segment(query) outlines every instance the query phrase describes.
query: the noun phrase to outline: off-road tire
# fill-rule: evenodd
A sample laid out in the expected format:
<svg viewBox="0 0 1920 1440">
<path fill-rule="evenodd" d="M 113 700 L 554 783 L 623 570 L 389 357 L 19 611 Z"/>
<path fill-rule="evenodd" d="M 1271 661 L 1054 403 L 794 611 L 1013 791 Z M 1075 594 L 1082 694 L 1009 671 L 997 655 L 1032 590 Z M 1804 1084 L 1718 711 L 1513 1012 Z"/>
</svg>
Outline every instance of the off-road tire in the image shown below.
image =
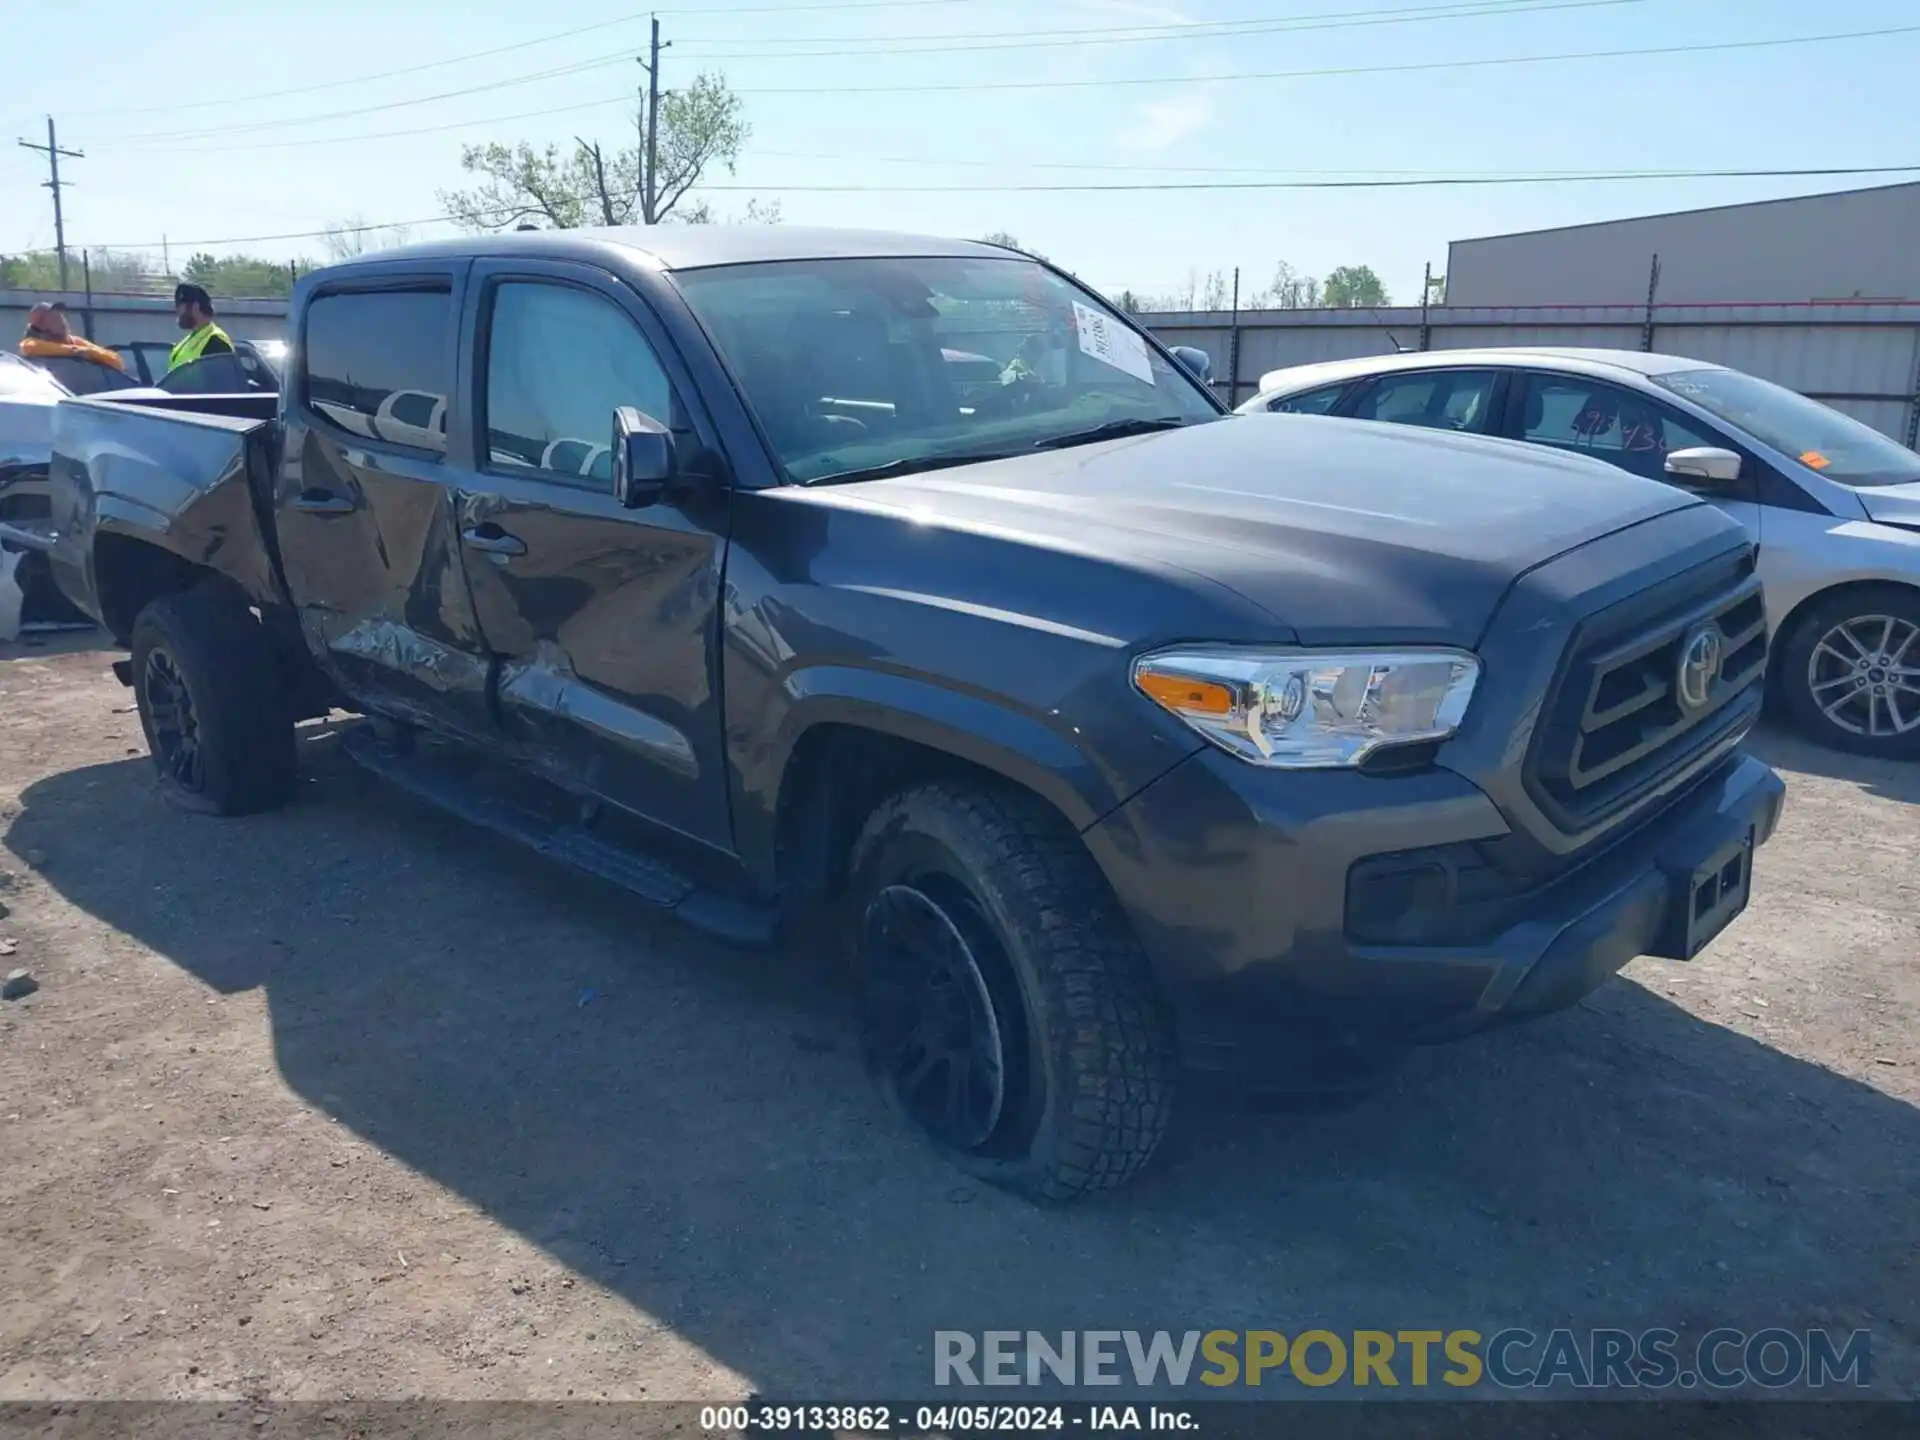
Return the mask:
<svg viewBox="0 0 1920 1440">
<path fill-rule="evenodd" d="M 238 815 L 274 808 L 293 794 L 297 771 L 294 727 L 265 632 L 256 617 L 234 596 L 214 587 L 204 587 L 161 597 L 149 603 L 136 618 L 131 637 L 131 670 L 138 711 L 165 797 L 180 808 L 202 813 Z M 195 782 L 184 781 L 170 770 L 162 741 L 157 739 L 149 676 L 157 653 L 184 687 L 191 703 L 201 760 Z"/>
<path fill-rule="evenodd" d="M 1896 584 L 1852 588 L 1812 602 L 1793 622 L 1788 631 L 1776 638 L 1771 678 L 1776 695 L 1799 730 L 1809 738 L 1828 747 L 1853 753 L 1892 759 L 1920 759 L 1920 726 L 1901 734 L 1871 735 L 1849 730 L 1828 717 L 1810 689 L 1809 669 L 1816 645 L 1836 627 L 1861 616 L 1887 616 L 1920 627 L 1920 591 Z M 1920 706 L 1920 697 L 1904 693 L 1898 696 L 1904 717 L 1910 718 Z M 1908 667 L 1920 661 L 1920 641 L 1916 641 L 1904 659 Z"/>
<path fill-rule="evenodd" d="M 1178 1060 L 1171 1013 L 1157 990 L 1140 942 L 1081 840 L 1055 812 L 1027 793 L 991 782 L 941 781 L 907 790 L 878 805 L 853 846 L 849 925 L 864 981 L 871 971 L 862 920 L 881 891 L 922 874 L 971 900 L 999 947 L 1020 1012 L 1026 1090 L 985 1143 L 964 1149 L 934 1140 L 941 1153 L 981 1180 L 1043 1202 L 1065 1202 L 1120 1185 L 1143 1168 L 1166 1132 L 1172 1109 Z M 885 1094 L 904 1113 L 901 1097 L 877 1056 L 868 1031 L 867 1055 Z"/>
</svg>

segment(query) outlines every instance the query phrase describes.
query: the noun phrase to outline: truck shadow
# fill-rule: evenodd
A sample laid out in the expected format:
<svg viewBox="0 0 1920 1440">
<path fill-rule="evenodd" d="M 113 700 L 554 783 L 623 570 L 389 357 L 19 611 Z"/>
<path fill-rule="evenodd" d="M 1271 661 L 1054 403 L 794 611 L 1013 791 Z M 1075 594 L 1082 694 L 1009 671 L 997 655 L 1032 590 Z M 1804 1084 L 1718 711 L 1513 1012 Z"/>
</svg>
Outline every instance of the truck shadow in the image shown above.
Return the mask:
<svg viewBox="0 0 1920 1440">
<path fill-rule="evenodd" d="M 304 1100 L 667 1326 L 771 1395 L 838 1399 L 929 1394 L 935 1329 L 1426 1327 L 1808 1325 L 1871 1328 L 1880 1370 L 1913 1352 L 1920 1111 L 1873 1088 L 1704 1022 L 1627 980 L 1538 1025 L 1419 1056 L 1375 1095 L 1345 1114 L 1272 1116 L 1225 1104 L 1189 1107 L 1161 1162 L 1130 1191 L 1069 1211 L 1044 1211 L 970 1184 L 901 1132 L 864 1081 L 833 962 L 814 954 L 754 955 L 718 948 L 624 898 L 419 808 L 358 775 L 324 738 L 310 743 L 302 802 L 279 814 L 223 823 L 174 813 L 156 799 L 144 760 L 101 765 L 35 783 L 4 844 L 45 851 L 45 878 L 72 901 L 224 994 L 264 987 L 281 1077 Z"/>
</svg>

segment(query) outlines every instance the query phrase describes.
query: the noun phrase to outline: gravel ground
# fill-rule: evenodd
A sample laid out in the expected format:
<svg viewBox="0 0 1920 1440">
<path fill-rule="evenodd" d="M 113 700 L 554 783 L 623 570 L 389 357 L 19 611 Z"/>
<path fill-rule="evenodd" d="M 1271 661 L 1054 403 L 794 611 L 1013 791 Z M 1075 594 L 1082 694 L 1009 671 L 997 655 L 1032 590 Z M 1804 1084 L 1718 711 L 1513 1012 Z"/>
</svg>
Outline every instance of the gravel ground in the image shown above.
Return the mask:
<svg viewBox="0 0 1920 1440">
<path fill-rule="evenodd" d="M 928 1394 L 935 1329 L 1468 1327 L 1867 1328 L 1879 1390 L 1920 1394 L 1920 769 L 1847 760 L 1768 733 L 1755 746 L 1790 776 L 1784 828 L 1760 859 L 1751 911 L 1693 965 L 1643 961 L 1577 1008 L 1532 1026 L 1420 1055 L 1356 1109 L 1318 1116 L 1258 1112 L 1221 1095 L 1189 1103 L 1161 1160 L 1130 1191 L 1069 1211 L 1043 1211 L 967 1182 L 902 1133 L 864 1080 L 834 968 L 805 952 L 769 957 L 719 948 L 624 898 L 389 793 L 346 763 L 324 726 L 309 729 L 300 802 L 273 815 L 223 822 L 176 813 L 158 800 L 129 696 L 80 643 L 0 649 L 0 931 L 41 987 L 0 1012 L 0 1398 L 871 1398 Z"/>
</svg>

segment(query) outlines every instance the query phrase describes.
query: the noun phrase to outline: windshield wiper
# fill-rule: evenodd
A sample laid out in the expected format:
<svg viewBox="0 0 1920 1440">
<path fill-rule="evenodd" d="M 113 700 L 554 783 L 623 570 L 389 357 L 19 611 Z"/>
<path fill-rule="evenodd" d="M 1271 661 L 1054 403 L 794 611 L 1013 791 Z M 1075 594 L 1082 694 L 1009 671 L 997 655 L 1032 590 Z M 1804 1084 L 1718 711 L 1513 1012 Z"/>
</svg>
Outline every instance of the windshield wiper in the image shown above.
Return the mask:
<svg viewBox="0 0 1920 1440">
<path fill-rule="evenodd" d="M 928 457 L 905 457 L 870 467 L 828 474 L 801 483 L 807 485 L 839 484 L 898 477 L 923 472 L 1010 458 L 1019 452 L 999 451 Z"/>
<path fill-rule="evenodd" d="M 1035 441 L 1034 448 L 1049 449 L 1076 445 L 1182 427 L 1189 423 L 1186 419 L 1176 416 L 1136 417 L 1111 420 L 1083 430 Z"/>
</svg>

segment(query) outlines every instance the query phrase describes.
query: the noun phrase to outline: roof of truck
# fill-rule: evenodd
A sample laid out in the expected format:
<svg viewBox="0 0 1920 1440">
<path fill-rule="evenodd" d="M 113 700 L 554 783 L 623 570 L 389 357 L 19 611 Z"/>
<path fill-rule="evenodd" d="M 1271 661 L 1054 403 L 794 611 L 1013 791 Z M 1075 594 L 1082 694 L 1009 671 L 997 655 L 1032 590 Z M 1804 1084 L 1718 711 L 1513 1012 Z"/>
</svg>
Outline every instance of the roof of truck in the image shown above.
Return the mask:
<svg viewBox="0 0 1920 1440">
<path fill-rule="evenodd" d="M 1004 257 L 1013 252 L 996 245 L 883 231 L 768 225 L 689 225 L 669 224 L 482 234 L 359 255 L 329 270 L 407 259 L 507 257 L 586 258 L 612 247 L 628 251 L 665 270 L 775 261 L 845 258 L 960 256 Z"/>
</svg>

